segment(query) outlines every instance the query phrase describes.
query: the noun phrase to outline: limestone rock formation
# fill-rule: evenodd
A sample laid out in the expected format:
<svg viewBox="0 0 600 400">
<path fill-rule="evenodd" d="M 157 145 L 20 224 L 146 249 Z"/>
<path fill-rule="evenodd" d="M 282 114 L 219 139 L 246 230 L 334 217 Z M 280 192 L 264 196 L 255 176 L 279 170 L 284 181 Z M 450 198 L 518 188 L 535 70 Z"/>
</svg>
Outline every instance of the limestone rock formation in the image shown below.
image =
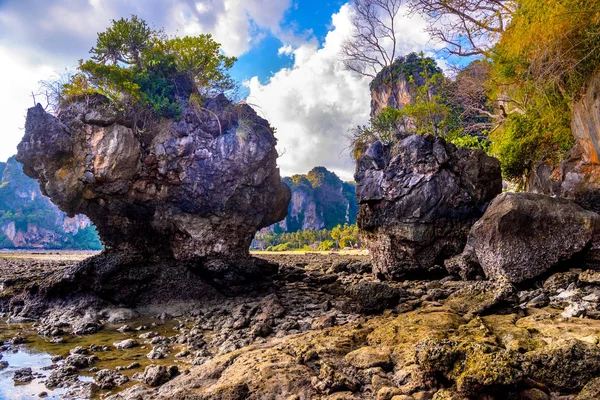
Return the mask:
<svg viewBox="0 0 600 400">
<path fill-rule="evenodd" d="M 422 74 L 423 70 L 423 60 L 418 54 L 413 52 L 405 56 L 397 57 L 388 70 L 384 70 L 380 71 L 370 84 L 371 98 L 371 117 L 378 115 L 384 108 L 389 107 L 400 109 L 414 101 L 417 91 L 416 89 L 424 84 L 425 80 Z M 438 67 L 427 64 L 428 76 L 443 72 Z M 390 69 L 394 78 L 394 82 L 391 82 Z"/>
<path fill-rule="evenodd" d="M 274 225 L 272 229 L 287 232 L 295 232 L 299 230 L 308 230 L 331 229 L 339 224 L 343 225 L 344 223 L 355 224 L 358 207 L 356 200 L 355 185 L 348 182 L 344 182 L 334 173 L 323 167 L 315 167 L 307 175 L 296 175 L 284 178 L 284 182 L 289 186 L 292 192 L 292 197 L 288 209 L 288 215 L 284 220 Z"/>
<path fill-rule="evenodd" d="M 488 279 L 504 279 L 514 283 L 519 283 L 539 276 L 558 264 L 569 260 L 591 247 L 597 242 L 600 231 L 600 216 L 593 212 L 585 210 L 576 204 L 568 200 L 530 193 L 512 193 L 508 192 L 500 195 L 490 204 L 485 214 L 472 228 L 463 256 L 479 264 Z"/>
<path fill-rule="evenodd" d="M 17 159 L 23 163 L 25 173 L 39 181 L 42 192 L 69 215 L 80 213 L 88 216 L 96 226 L 106 249 L 105 256 L 116 255 L 118 259 L 169 260 L 192 263 L 203 273 L 221 275 L 228 273 L 230 264 L 236 264 L 241 273 L 244 269 L 244 260 L 248 260 L 250 243 L 257 229 L 271 225 L 285 217 L 290 196 L 290 190 L 281 180 L 277 166 L 276 140 L 268 122 L 260 117 L 246 104 L 234 105 L 222 95 L 207 101 L 203 108 L 184 103 L 180 120 L 150 121 L 151 126 L 140 126 L 141 122 L 120 116 L 103 97 L 97 96 L 86 102 L 76 102 L 61 110 L 57 117 L 45 112 L 40 105 L 28 110 L 25 135 L 18 147 Z"/>
<path fill-rule="evenodd" d="M 566 198 L 574 201 L 585 208 L 600 213 L 600 73 L 590 79 L 585 91 L 578 100 L 573 103 L 571 129 L 576 140 L 576 144 L 565 161 L 556 166 L 545 163 L 538 164 L 529 174 L 526 187 L 527 191 Z"/>
<path fill-rule="evenodd" d="M 405 137 L 392 147 L 375 141 L 358 162 L 355 176 L 359 206 L 358 224 L 372 256 L 374 272 L 392 279 L 398 279 L 407 274 L 426 271 L 436 265 L 441 265 L 444 259 L 462 252 L 470 228 L 484 212 L 488 202 L 501 192 L 502 186 L 499 162 L 481 151 L 458 148 L 439 137 L 413 135 Z"/>
</svg>

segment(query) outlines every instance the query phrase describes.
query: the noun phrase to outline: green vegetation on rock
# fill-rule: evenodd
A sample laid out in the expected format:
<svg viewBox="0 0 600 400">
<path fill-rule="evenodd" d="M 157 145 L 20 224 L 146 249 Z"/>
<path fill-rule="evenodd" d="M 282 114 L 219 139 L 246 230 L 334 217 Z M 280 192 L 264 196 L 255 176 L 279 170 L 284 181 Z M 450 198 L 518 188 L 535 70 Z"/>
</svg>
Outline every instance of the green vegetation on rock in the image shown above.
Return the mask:
<svg viewBox="0 0 600 400">
<path fill-rule="evenodd" d="M 102 246 L 97 232 L 86 217 L 78 216 L 70 219 L 42 194 L 36 181 L 28 177 L 23 173 L 21 164 L 12 157 L 5 163 L 0 163 L 0 249 L 29 248 L 101 250 Z"/>
<path fill-rule="evenodd" d="M 112 25 L 104 32 L 98 34 L 96 46 L 91 49 L 92 59 L 85 61 L 81 60 L 78 71 L 60 90 L 58 103 L 73 101 L 81 97 L 99 93 L 109 98 L 118 110 L 129 114 L 147 110 L 160 117 L 178 119 L 181 112 L 181 101 L 187 101 L 192 95 L 196 101 L 204 99 L 208 94 L 221 93 L 231 89 L 236 85 L 227 72 L 237 59 L 222 55 L 219 43 L 215 42 L 209 34 L 169 38 L 163 31 L 151 29 L 143 19 L 133 16 L 112 21 Z M 141 106 L 141 110 L 136 110 L 136 106 Z"/>
</svg>

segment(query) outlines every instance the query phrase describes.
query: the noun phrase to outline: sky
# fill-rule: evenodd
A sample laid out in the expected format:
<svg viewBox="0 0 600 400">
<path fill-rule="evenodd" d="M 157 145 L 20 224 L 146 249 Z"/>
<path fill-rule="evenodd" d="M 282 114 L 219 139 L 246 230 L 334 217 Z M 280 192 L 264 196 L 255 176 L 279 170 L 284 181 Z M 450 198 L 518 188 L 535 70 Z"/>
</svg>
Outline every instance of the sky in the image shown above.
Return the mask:
<svg viewBox="0 0 600 400">
<path fill-rule="evenodd" d="M 203 33 L 211 33 L 226 55 L 239 58 L 230 73 L 242 85 L 241 96 L 277 129 L 279 160 L 282 176 L 307 172 L 315 166 L 323 166 L 335 172 L 344 180 L 352 180 L 354 165 L 349 153 L 347 135 L 349 129 L 368 122 L 370 108 L 369 79 L 360 77 L 344 69 L 339 60 L 341 45 L 350 32 L 351 5 L 339 0 L 82 0 L 0 0 L 0 162 L 16 153 L 16 147 L 22 136 L 27 108 L 34 105 L 33 93 L 39 92 L 41 80 L 51 80 L 66 70 L 74 70 L 79 59 L 87 58 L 89 50 L 95 43 L 97 33 L 105 30 L 113 19 L 136 14 L 155 28 L 164 28 L 168 34 L 182 36 Z M 422 50 L 444 62 L 425 31 L 425 22 L 418 16 L 407 16 L 403 8 L 399 17 L 399 54 Z"/>
</svg>

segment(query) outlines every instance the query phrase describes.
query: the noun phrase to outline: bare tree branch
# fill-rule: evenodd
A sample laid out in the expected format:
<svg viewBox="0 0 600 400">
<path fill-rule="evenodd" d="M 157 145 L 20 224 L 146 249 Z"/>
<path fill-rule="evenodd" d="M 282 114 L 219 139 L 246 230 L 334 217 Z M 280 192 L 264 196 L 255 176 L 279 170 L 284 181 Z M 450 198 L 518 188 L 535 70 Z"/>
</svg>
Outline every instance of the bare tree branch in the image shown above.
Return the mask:
<svg viewBox="0 0 600 400">
<path fill-rule="evenodd" d="M 447 44 L 446 50 L 451 54 L 461 56 L 474 56 L 479 55 L 488 56 L 491 49 L 503 32 L 507 29 L 507 25 L 516 9 L 516 0 L 411 0 L 410 10 L 414 13 L 418 13 L 426 17 L 430 21 L 428 31 L 434 40 Z"/>
<path fill-rule="evenodd" d="M 354 14 L 351 21 L 353 29 L 350 35 L 342 46 L 342 62 L 345 68 L 362 76 L 375 78 L 382 70 L 390 70 L 389 79 L 384 80 L 383 84 L 391 88 L 391 93 L 395 93 L 394 86 L 397 80 L 390 68 L 397 55 L 397 23 L 396 19 L 400 10 L 401 0 L 354 0 L 352 7 Z"/>
</svg>

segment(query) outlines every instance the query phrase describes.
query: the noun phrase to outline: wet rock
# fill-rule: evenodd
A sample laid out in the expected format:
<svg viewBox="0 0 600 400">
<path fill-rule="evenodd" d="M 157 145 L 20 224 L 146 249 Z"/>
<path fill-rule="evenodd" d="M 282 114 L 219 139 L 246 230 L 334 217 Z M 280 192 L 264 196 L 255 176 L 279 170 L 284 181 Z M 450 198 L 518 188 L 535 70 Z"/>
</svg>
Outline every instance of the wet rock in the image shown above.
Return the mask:
<svg viewBox="0 0 600 400">
<path fill-rule="evenodd" d="M 189 356 L 191 353 L 187 350 L 183 350 L 175 355 L 176 358 L 183 358 Z"/>
<path fill-rule="evenodd" d="M 72 354 L 76 354 L 87 355 L 90 353 L 88 349 L 81 346 L 77 346 L 76 348 L 69 350 L 69 353 Z"/>
<path fill-rule="evenodd" d="M 78 290 L 103 295 L 114 303 L 135 304 L 152 298 L 149 287 L 166 300 L 196 298 L 203 288 L 193 288 L 203 281 L 195 274 L 184 274 L 187 269 L 194 268 L 218 282 L 241 282 L 273 271 L 274 267 L 250 258 L 248 250 L 255 231 L 285 218 L 291 190 L 281 180 L 277 166 L 276 140 L 268 122 L 262 118 L 247 104 L 233 104 L 222 95 L 215 99 L 208 99 L 201 111 L 186 103 L 182 104 L 181 120 L 149 120 L 143 135 L 136 131 L 136 122 L 123 115 L 110 125 L 99 117 L 86 119 L 84 115 L 112 113 L 106 98 L 97 95 L 89 101 L 74 102 L 62 108 L 56 117 L 48 113 L 39 105 L 28 110 L 25 134 L 18 148 L 17 160 L 22 163 L 25 174 L 39 181 L 42 192 L 69 215 L 86 214 L 97 228 L 106 248 L 104 254 L 80 264 L 63 276 L 66 284 L 56 287 L 62 290 Z M 163 269 L 169 270 L 170 274 L 160 274 Z M 215 115 L 222 124 L 215 123 Z M 112 280 L 112 289 L 106 286 Z M 118 285 L 127 282 L 127 288 Z"/>
<path fill-rule="evenodd" d="M 5 361 L 0 361 L 0 371 L 7 368 L 9 365 L 9 363 Z"/>
<path fill-rule="evenodd" d="M 139 342 L 137 340 L 133 339 L 126 339 L 121 341 L 113 343 L 113 346 L 120 350 L 127 349 L 139 346 Z"/>
<path fill-rule="evenodd" d="M 399 279 L 407 275 L 418 273 L 424 275 L 433 267 L 440 264 L 443 260 L 462 252 L 470 228 L 483 213 L 488 202 L 501 192 L 502 186 L 499 162 L 481 151 L 458 148 L 439 137 L 414 135 L 408 136 L 392 147 L 375 142 L 358 161 L 355 177 L 359 204 L 358 225 L 361 230 L 373 260 L 373 273 L 392 279 Z"/>
<path fill-rule="evenodd" d="M 149 386 L 159 386 L 167 382 L 179 374 L 178 368 L 174 366 L 167 367 L 163 366 L 149 365 L 151 366 L 146 367 L 143 374 L 137 378 Z"/>
<path fill-rule="evenodd" d="M 150 331 L 152 332 L 147 332 L 138 336 L 140 337 L 138 338 L 143 339 L 151 339 L 159 335 L 158 333 L 154 332 Z"/>
<path fill-rule="evenodd" d="M 147 358 L 153 360 L 162 359 L 167 358 L 170 351 L 170 349 L 168 345 L 160 345 L 154 346 L 152 350 L 147 354 Z"/>
<path fill-rule="evenodd" d="M 354 300 L 358 305 L 360 312 L 367 313 L 379 313 L 386 309 L 395 307 L 398 303 L 400 297 L 403 292 L 401 289 L 393 287 L 385 283 L 372 282 L 366 281 L 362 281 L 357 284 L 352 286 L 346 290 L 346 294 Z"/>
<path fill-rule="evenodd" d="M 93 399 L 97 394 L 100 389 L 94 382 L 77 382 L 72 385 L 64 396 L 65 400 Z"/>
<path fill-rule="evenodd" d="M 104 390 L 112 390 L 129 382 L 129 378 L 125 375 L 119 373 L 115 371 L 107 369 L 103 369 L 96 373 L 95 379 L 100 388 Z"/>
<path fill-rule="evenodd" d="M 270 335 L 273 331 L 272 327 L 270 325 L 267 321 L 259 321 L 253 325 L 250 332 L 250 335 L 254 337 L 266 337 Z"/>
<path fill-rule="evenodd" d="M 541 308 L 546 306 L 549 304 L 550 300 L 546 294 L 542 293 L 532 298 L 529 302 L 528 301 L 526 306 L 532 308 Z"/>
<path fill-rule="evenodd" d="M 64 362 L 65 365 L 73 367 L 77 369 L 84 369 L 90 367 L 93 363 L 99 359 L 96 355 L 89 356 L 85 356 L 80 354 L 72 354 L 67 357 Z"/>
<path fill-rule="evenodd" d="M 513 283 L 520 283 L 537 277 L 545 273 L 562 262 L 568 261 L 591 244 L 596 233 L 600 231 L 600 215 L 587 211 L 570 201 L 532 193 L 515 193 L 507 192 L 498 196 L 489 206 L 485 215 L 472 227 L 464 253 L 478 262 L 489 279 L 505 279 Z"/>
<path fill-rule="evenodd" d="M 61 388 L 65 388 L 73 385 L 77 380 L 78 369 L 73 366 L 64 364 L 55 369 L 50 373 L 45 382 L 45 386 L 50 389 L 58 387 Z"/>
<path fill-rule="evenodd" d="M 345 357 L 345 359 L 349 364 L 358 369 L 365 369 L 369 368 L 380 367 L 385 370 L 389 370 L 392 365 L 389 354 L 381 350 L 370 347 L 363 347 L 348 353 Z"/>
<path fill-rule="evenodd" d="M 335 315 L 326 315 L 319 317 L 315 318 L 311 324 L 311 328 L 314 329 L 323 329 L 335 326 L 337 321 Z"/>
<path fill-rule="evenodd" d="M 13 377 L 13 381 L 17 383 L 26 383 L 31 382 L 34 378 L 31 368 L 27 367 L 28 368 L 22 368 L 15 371 Z"/>
<path fill-rule="evenodd" d="M 82 319 L 84 320 L 79 320 L 73 324 L 72 329 L 72 334 L 77 335 L 89 335 L 97 332 L 102 329 L 102 324 L 96 321 L 91 321 Z"/>
</svg>

